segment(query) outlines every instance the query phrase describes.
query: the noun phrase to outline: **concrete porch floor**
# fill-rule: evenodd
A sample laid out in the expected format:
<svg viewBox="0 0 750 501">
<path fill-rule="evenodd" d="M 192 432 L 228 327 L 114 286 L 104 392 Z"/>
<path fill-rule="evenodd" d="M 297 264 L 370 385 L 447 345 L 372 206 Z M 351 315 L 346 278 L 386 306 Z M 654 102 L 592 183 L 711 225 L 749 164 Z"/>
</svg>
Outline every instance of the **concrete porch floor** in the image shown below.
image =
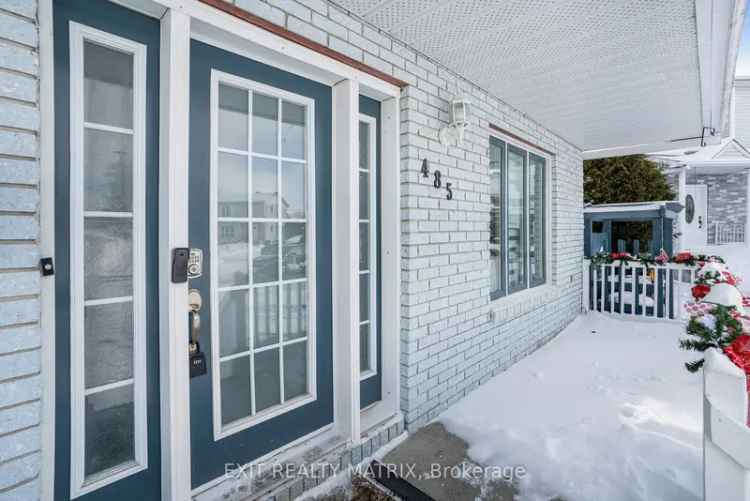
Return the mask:
<svg viewBox="0 0 750 501">
<path fill-rule="evenodd" d="M 471 471 L 471 468 L 479 466 L 468 458 L 466 441 L 447 431 L 441 423 L 435 422 L 420 429 L 391 451 L 384 457 L 382 462 L 387 465 L 402 465 L 403 477 L 410 483 L 437 501 L 514 501 L 517 490 L 509 483 L 501 479 L 486 478 L 481 475 L 464 475 L 462 471 Z"/>
<path fill-rule="evenodd" d="M 407 481 L 437 501 L 514 501 L 516 497 L 516 489 L 506 481 L 489 479 L 478 476 L 452 475 L 435 475 L 436 468 L 442 471 L 480 466 L 468 459 L 466 441 L 447 431 L 443 424 L 436 422 L 421 428 L 383 456 L 380 462 L 396 470 L 401 478 Z M 394 499 L 384 492 L 373 487 L 371 483 L 354 477 L 349 485 L 337 487 L 323 494 L 300 497 L 304 501 L 386 501 Z"/>
</svg>

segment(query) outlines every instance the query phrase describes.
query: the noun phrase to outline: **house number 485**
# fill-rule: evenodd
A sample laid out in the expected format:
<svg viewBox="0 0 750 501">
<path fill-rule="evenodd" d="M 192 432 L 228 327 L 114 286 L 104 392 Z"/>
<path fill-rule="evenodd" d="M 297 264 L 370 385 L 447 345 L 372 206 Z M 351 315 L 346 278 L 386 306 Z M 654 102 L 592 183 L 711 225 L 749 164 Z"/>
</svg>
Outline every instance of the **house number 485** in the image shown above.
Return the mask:
<svg viewBox="0 0 750 501">
<path fill-rule="evenodd" d="M 442 187 L 442 175 L 440 170 L 435 170 L 433 174 L 433 184 L 434 188 L 439 189 Z M 428 163 L 427 159 L 424 159 L 420 170 L 424 178 L 429 177 L 429 170 Z M 451 201 L 453 198 L 453 192 L 451 188 L 452 184 L 453 183 L 447 182 L 445 184 L 445 188 L 447 192 L 446 199 Z"/>
</svg>

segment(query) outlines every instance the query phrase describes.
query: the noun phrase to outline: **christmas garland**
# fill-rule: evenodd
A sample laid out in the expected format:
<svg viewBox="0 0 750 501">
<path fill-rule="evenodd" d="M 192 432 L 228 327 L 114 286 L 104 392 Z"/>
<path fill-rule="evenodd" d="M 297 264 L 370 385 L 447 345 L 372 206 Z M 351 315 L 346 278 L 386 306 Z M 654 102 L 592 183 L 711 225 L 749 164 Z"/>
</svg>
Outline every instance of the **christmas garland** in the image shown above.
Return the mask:
<svg viewBox="0 0 750 501">
<path fill-rule="evenodd" d="M 737 340 L 744 332 L 737 312 L 734 308 L 716 304 L 708 313 L 694 316 L 689 320 L 686 331 L 691 338 L 679 340 L 679 344 L 682 349 L 704 352 L 710 348 L 724 350 Z M 685 364 L 688 371 L 696 372 L 705 364 L 705 359 L 700 359 Z"/>
<path fill-rule="evenodd" d="M 595 265 L 600 265 L 613 264 L 618 261 L 621 266 L 626 266 L 636 262 L 648 268 L 654 266 L 663 266 L 669 263 L 682 264 L 689 266 L 693 266 L 707 262 L 713 262 L 724 263 L 724 260 L 719 256 L 699 254 L 693 254 L 689 252 L 681 252 L 670 258 L 662 248 L 660 253 L 656 256 L 646 253 L 642 253 L 634 256 L 626 252 L 600 252 L 590 257 L 590 262 Z"/>
<path fill-rule="evenodd" d="M 692 314 L 686 328 L 688 338 L 679 340 L 680 348 L 701 352 L 713 348 L 723 351 L 730 359 L 750 376 L 750 336 L 742 320 L 748 321 L 749 317 L 743 316 L 742 295 L 735 287 L 742 281 L 723 266 L 723 259 L 709 259 L 702 262 L 696 276 L 691 292 L 697 302 L 694 306 L 704 305 L 710 309 L 699 308 L 697 313 Z M 684 364 L 689 372 L 696 372 L 705 364 L 705 358 Z M 720 293 L 717 287 L 717 295 L 709 296 L 713 288 L 720 285 L 724 289 Z M 748 378 L 748 389 L 750 392 L 750 378 Z"/>
</svg>

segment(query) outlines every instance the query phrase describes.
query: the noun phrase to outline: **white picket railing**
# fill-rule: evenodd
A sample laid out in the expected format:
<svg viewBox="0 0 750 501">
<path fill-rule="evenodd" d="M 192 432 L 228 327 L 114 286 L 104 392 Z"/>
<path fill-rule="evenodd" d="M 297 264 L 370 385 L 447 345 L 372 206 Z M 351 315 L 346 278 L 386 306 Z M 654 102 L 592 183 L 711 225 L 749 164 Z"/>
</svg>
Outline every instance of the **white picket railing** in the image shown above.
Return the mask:
<svg viewBox="0 0 750 501">
<path fill-rule="evenodd" d="M 745 224 L 725 223 L 718 222 L 712 224 L 709 233 L 709 243 L 713 245 L 722 245 L 738 243 L 745 243 Z"/>
<path fill-rule="evenodd" d="M 609 264 L 592 264 L 589 259 L 584 259 L 582 271 L 583 283 L 583 311 L 595 311 L 639 318 L 651 318 L 675 321 L 686 321 L 686 314 L 682 304 L 692 299 L 691 290 L 695 277 L 696 267 L 671 263 L 661 266 L 645 266 L 637 262 L 629 262 L 623 266 L 619 261 Z"/>
</svg>

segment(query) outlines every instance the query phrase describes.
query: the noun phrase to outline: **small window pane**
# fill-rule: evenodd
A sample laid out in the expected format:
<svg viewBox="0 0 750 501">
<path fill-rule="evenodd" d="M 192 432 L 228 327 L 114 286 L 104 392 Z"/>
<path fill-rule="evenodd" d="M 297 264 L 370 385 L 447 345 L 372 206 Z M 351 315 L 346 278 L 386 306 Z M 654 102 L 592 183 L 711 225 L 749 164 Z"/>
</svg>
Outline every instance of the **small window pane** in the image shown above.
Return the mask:
<svg viewBox="0 0 750 501">
<path fill-rule="evenodd" d="M 280 375 L 279 352 L 279 348 L 274 348 L 254 354 L 254 378 L 256 389 L 256 413 L 280 403 Z"/>
<path fill-rule="evenodd" d="M 225 153 L 219 153 L 218 158 L 219 163 L 218 168 L 218 217 L 247 217 L 248 213 L 248 176 L 247 157 L 245 156 Z"/>
<path fill-rule="evenodd" d="M 86 306 L 84 314 L 85 324 L 84 330 L 85 344 L 84 348 L 85 384 L 86 389 L 133 378 L 133 344 L 134 334 L 132 301 L 122 303 Z"/>
<path fill-rule="evenodd" d="M 532 286 L 539 285 L 545 282 L 545 184 L 545 160 L 535 155 L 529 154 L 530 159 L 529 206 L 529 251 L 530 281 Z"/>
<path fill-rule="evenodd" d="M 370 316 L 370 276 L 368 272 L 364 274 L 360 274 L 359 282 L 360 316 L 359 320 L 362 322 L 369 320 Z"/>
<path fill-rule="evenodd" d="M 221 362 L 220 375 L 221 407 L 222 419 L 222 424 L 224 425 L 251 415 L 251 393 L 252 391 L 250 377 L 250 356 L 242 356 L 228 361 Z"/>
<path fill-rule="evenodd" d="M 278 237 L 279 223 L 261 223 L 257 222 L 253 224 L 253 283 L 260 283 L 278 281 L 279 252 L 278 245 Z"/>
<path fill-rule="evenodd" d="M 507 218 L 508 230 L 507 238 L 508 244 L 508 286 L 510 293 L 526 288 L 526 221 L 525 217 L 526 207 L 526 194 L 525 183 L 526 159 L 524 151 L 511 146 L 508 146 L 508 214 Z"/>
<path fill-rule="evenodd" d="M 370 357 L 371 359 L 370 350 L 370 325 L 369 322 L 360 325 L 360 372 L 362 373 L 371 370 Z"/>
<path fill-rule="evenodd" d="M 249 281 L 249 262 L 248 255 L 249 249 L 248 224 L 243 222 L 220 222 L 218 226 L 218 250 L 219 286 L 247 285 Z"/>
<path fill-rule="evenodd" d="M 85 129 L 84 138 L 84 201 L 85 210 L 96 211 L 132 212 L 133 208 L 133 135 L 89 129 Z"/>
<path fill-rule="evenodd" d="M 503 296 L 505 292 L 504 238 L 505 234 L 504 229 L 503 213 L 505 205 L 504 195 L 505 191 L 505 144 L 493 137 L 490 141 L 490 163 L 489 167 L 490 181 L 490 237 L 489 241 L 490 259 L 490 293 L 492 299 Z"/>
<path fill-rule="evenodd" d="M 246 351 L 249 349 L 249 324 L 248 317 L 249 311 L 248 294 L 248 290 L 237 290 L 237 291 L 219 292 L 219 312 L 218 310 L 219 332 L 220 356 L 225 356 Z"/>
<path fill-rule="evenodd" d="M 289 280 L 298 279 L 306 277 L 307 269 L 306 239 L 306 223 L 284 223 L 283 238 L 283 280 Z"/>
<path fill-rule="evenodd" d="M 129 385 L 85 396 L 85 458 L 84 473 L 86 477 L 135 460 L 135 437 L 134 402 L 133 385 Z"/>
<path fill-rule="evenodd" d="M 282 155 L 287 158 L 292 158 L 305 159 L 305 107 L 299 105 L 284 101 L 282 105 Z"/>
<path fill-rule="evenodd" d="M 291 219 L 304 219 L 306 215 L 306 165 L 302 163 L 292 162 L 284 162 L 282 168 L 282 190 L 283 196 L 282 207 L 284 218 Z"/>
<path fill-rule="evenodd" d="M 253 122 L 252 126 L 253 152 L 273 155 L 277 155 L 278 137 L 278 100 L 261 94 L 253 93 Z"/>
<path fill-rule="evenodd" d="M 370 248 L 369 241 L 370 223 L 359 223 L 359 270 L 369 270 L 369 260 Z"/>
<path fill-rule="evenodd" d="M 364 122 L 359 122 L 359 168 L 370 170 L 370 125 Z"/>
<path fill-rule="evenodd" d="M 84 115 L 87 122 L 124 128 L 133 129 L 133 78 L 134 72 L 133 55 L 86 41 L 84 41 Z"/>
<path fill-rule="evenodd" d="M 283 321 L 284 341 L 308 336 L 308 288 L 306 282 L 297 282 L 283 285 Z"/>
<path fill-rule="evenodd" d="M 84 218 L 84 299 L 98 299 L 129 296 L 133 295 L 133 222 L 131 218 Z"/>
<path fill-rule="evenodd" d="M 253 218 L 278 218 L 278 168 L 276 160 L 257 157 L 253 157 L 252 185 L 253 193 Z"/>
<path fill-rule="evenodd" d="M 359 177 L 359 218 L 362 220 L 368 220 L 370 216 L 369 205 L 369 196 L 370 192 L 369 179 L 369 173 L 365 172 L 360 172 Z"/>
<path fill-rule="evenodd" d="M 247 151 L 248 133 L 248 91 L 221 84 L 219 86 L 219 98 L 218 135 L 219 145 L 223 147 L 245 151 Z"/>
<path fill-rule="evenodd" d="M 268 286 L 253 289 L 254 301 L 254 347 L 259 348 L 278 343 L 279 338 L 278 305 L 278 298 L 279 290 L 278 286 Z"/>
<path fill-rule="evenodd" d="M 290 345 L 284 346 L 284 396 L 285 400 L 289 400 L 307 393 L 307 342 L 303 341 Z"/>
</svg>

